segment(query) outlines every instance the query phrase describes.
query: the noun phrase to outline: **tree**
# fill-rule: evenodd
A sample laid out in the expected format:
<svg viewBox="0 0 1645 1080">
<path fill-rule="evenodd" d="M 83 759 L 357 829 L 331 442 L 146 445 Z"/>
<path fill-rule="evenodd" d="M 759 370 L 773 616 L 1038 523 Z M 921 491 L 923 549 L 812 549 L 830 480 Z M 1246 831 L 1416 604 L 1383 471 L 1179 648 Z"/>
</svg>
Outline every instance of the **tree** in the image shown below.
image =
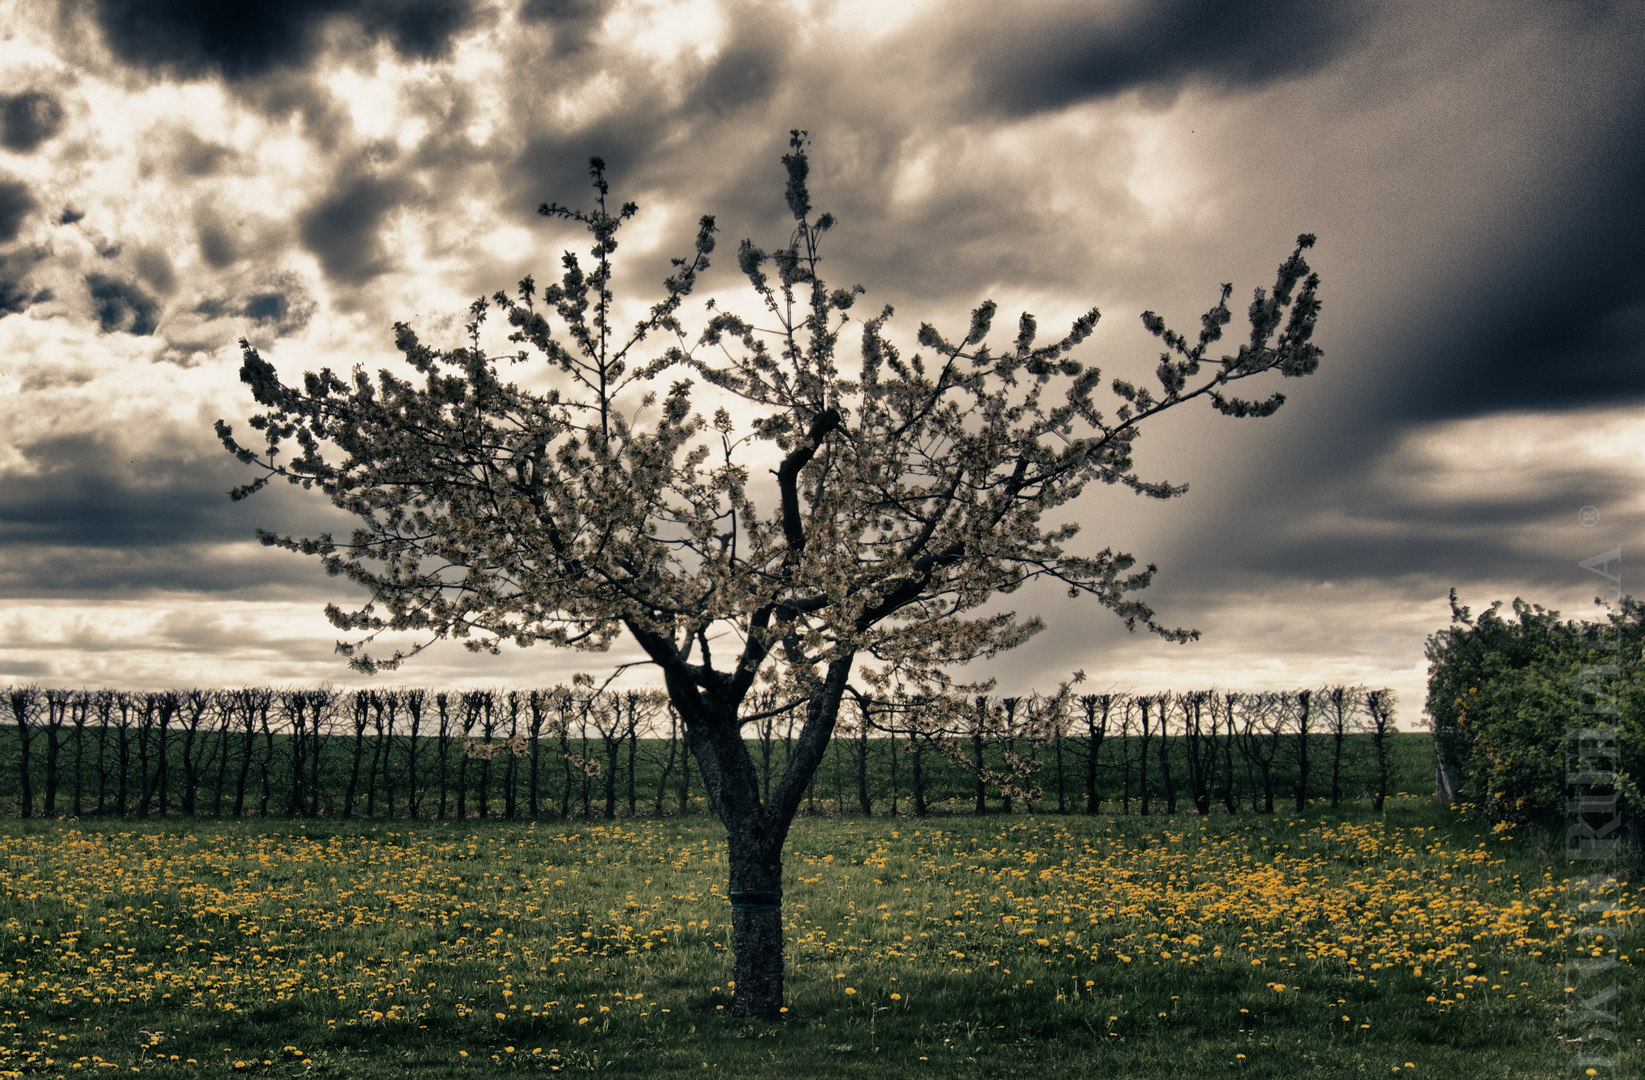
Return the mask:
<svg viewBox="0 0 1645 1080">
<path fill-rule="evenodd" d="M 1396 696 L 1393 690 L 1381 689 L 1365 692 L 1364 697 L 1365 708 L 1369 718 L 1369 730 L 1372 736 L 1376 773 L 1376 788 L 1373 800 L 1373 812 L 1381 814 L 1386 799 L 1391 763 L 1391 738 L 1399 732 L 1393 721 Z"/>
<path fill-rule="evenodd" d="M 326 607 L 333 625 L 365 636 L 338 646 L 364 672 L 393 667 L 434 639 L 462 638 L 471 649 L 494 652 L 507 642 L 601 651 L 626 632 L 658 669 L 728 839 L 737 1015 L 777 1017 L 782 998 L 782 850 L 793 817 L 830 740 L 853 666 L 897 663 L 941 683 L 945 667 L 1019 646 L 1043 626 L 1037 618 L 981 610 L 993 598 L 1045 577 L 1179 643 L 1198 633 L 1161 627 L 1136 595 L 1155 575 L 1124 553 L 1070 554 L 1077 525 L 1045 525 L 1043 518 L 1099 481 L 1165 500 L 1187 488 L 1139 478 L 1131 454 L 1142 423 L 1201 397 L 1228 416 L 1269 416 L 1285 398 L 1234 398 L 1234 384 L 1274 372 L 1294 378 L 1316 370 L 1317 279 L 1303 258 L 1307 235 L 1250 306 L 1250 340 L 1219 362 L 1204 357 L 1231 318 L 1226 284 L 1193 343 L 1146 311 L 1143 325 L 1164 341 L 1157 392 L 1114 379 L 1118 410 L 1106 417 L 1094 401 L 1101 374 L 1071 356 L 1099 320 L 1093 308 L 1065 336 L 1041 345 L 1034 317 L 1022 314 L 1013 343 L 997 352 L 986 345 L 997 307 L 983 302 L 957 341 L 922 323 L 911 359 L 886 338 L 890 306 L 861 323 L 860 365 L 847 375 L 836 353 L 862 287 L 830 290 L 818 273 L 820 243 L 836 219 L 812 213 L 805 134 L 794 132 L 784 162 L 794 229 L 786 245 L 769 253 L 744 240 L 737 255 L 765 327 L 711 304 L 703 331 L 690 338 L 679 314 L 716 248 L 714 218 L 702 217 L 693 254 L 677 260 L 662 297 L 631 330 L 617 325 L 611 259 L 634 203 L 611 212 L 604 162 L 591 159 L 594 210 L 544 204 L 541 214 L 582 224 L 592 237 L 591 266 L 567 252 L 560 281 L 540 290 L 532 279 L 471 305 L 467 345 L 440 352 L 397 323 L 396 343 L 413 375 L 318 372 L 291 386 L 247 343 L 241 376 L 264 411 L 250 421 L 266 442 L 266 458 L 239 444 L 222 420 L 216 428 L 226 447 L 263 474 L 231 494 L 241 499 L 276 477 L 320 490 L 360 520 L 349 540 L 259 535 L 263 543 L 314 556 L 370 594 L 359 610 Z M 805 719 L 781 778 L 763 798 L 757 769 L 741 737 L 744 704 L 760 685 L 804 700 Z M 541 393 L 504 380 L 502 364 L 544 358 L 558 385 Z M 489 311 L 506 315 L 516 351 L 492 356 L 480 344 Z M 422 645 L 380 659 L 361 648 L 384 631 L 426 634 Z M 723 403 L 707 417 L 695 395 Z"/>
<path fill-rule="evenodd" d="M 1500 600 L 1474 618 L 1451 590 L 1451 626 L 1428 637 L 1429 682 L 1426 706 L 1436 734 L 1440 784 L 1498 823 L 1517 824 L 1532 818 L 1550 819 L 1570 812 L 1570 777 L 1581 771 L 1571 733 L 1581 727 L 1616 727 L 1621 731 L 1620 758 L 1613 763 L 1618 791 L 1633 820 L 1629 828 L 1639 831 L 1637 778 L 1645 773 L 1639 733 L 1645 726 L 1645 671 L 1639 663 L 1645 644 L 1645 606 L 1626 595 L 1599 621 L 1560 620 L 1558 612 L 1514 598 L 1511 619 L 1502 617 Z"/>
</svg>

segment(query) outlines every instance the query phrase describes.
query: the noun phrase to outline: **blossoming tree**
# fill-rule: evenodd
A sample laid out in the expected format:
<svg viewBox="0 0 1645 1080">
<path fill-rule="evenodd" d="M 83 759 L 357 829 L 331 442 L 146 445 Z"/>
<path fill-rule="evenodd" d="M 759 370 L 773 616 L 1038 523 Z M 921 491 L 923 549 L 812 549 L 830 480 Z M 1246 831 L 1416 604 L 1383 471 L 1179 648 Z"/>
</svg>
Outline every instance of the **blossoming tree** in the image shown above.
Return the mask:
<svg viewBox="0 0 1645 1080">
<path fill-rule="evenodd" d="M 259 536 L 263 543 L 314 556 L 370 593 L 359 610 L 325 609 L 335 627 L 361 635 L 338 646 L 363 671 L 395 667 L 410 653 L 373 656 L 362 647 L 385 630 L 467 640 L 468 648 L 495 652 L 506 642 L 601 651 L 626 632 L 659 670 L 729 840 L 736 1015 L 775 1018 L 783 991 L 782 852 L 791 822 L 828 743 L 853 669 L 888 665 L 937 677 L 944 668 L 1020 645 L 1042 626 L 1037 618 L 981 611 L 990 599 L 1044 577 L 1176 642 L 1198 633 L 1161 627 L 1136 595 L 1155 574 L 1124 553 L 1070 554 L 1077 526 L 1044 521 L 1096 481 L 1164 500 L 1187 489 L 1138 477 L 1131 450 L 1144 422 L 1201 397 L 1225 416 L 1269 416 L 1285 399 L 1233 397 L 1233 384 L 1270 374 L 1298 377 L 1316 370 L 1317 279 L 1303 259 L 1307 235 L 1249 307 L 1250 337 L 1231 355 L 1205 360 L 1230 318 L 1227 284 L 1192 342 L 1146 312 L 1144 326 L 1165 342 L 1156 391 L 1113 380 L 1114 412 L 1098 411 L 1099 371 L 1072 356 L 1100 317 L 1093 308 L 1058 339 L 1041 344 L 1033 316 L 1022 314 L 1010 345 L 987 345 L 997 306 L 983 302 L 958 340 L 922 324 L 917 354 L 905 357 L 885 335 L 890 306 L 860 323 L 860 359 L 846 371 L 838 352 L 861 288 L 830 290 L 818 274 L 820 241 L 835 219 L 812 213 L 804 133 L 794 132 L 784 161 L 794 230 L 786 245 L 768 254 L 745 240 L 737 257 L 764 326 L 710 304 L 703 328 L 691 335 L 679 315 L 716 247 L 713 218 L 703 217 L 692 256 L 677 260 L 662 297 L 632 329 L 617 324 L 611 257 L 634 204 L 610 212 L 603 162 L 593 159 L 594 210 L 543 205 L 541 213 L 582 223 L 593 239 L 590 263 L 566 253 L 560 283 L 474 302 L 466 346 L 439 352 L 398 323 L 396 343 L 410 374 L 319 371 L 290 386 L 245 342 L 241 376 L 264 411 L 250 421 L 267 445 L 254 453 L 218 421 L 223 444 L 263 475 L 231 494 L 240 499 L 276 477 L 320 490 L 360 520 L 351 538 Z M 773 689 L 804 700 L 804 722 L 782 777 L 764 797 L 742 733 L 755 701 Z M 505 380 L 503 363 L 545 361 L 557 386 L 538 392 Z M 480 342 L 490 310 L 506 315 L 517 350 L 490 356 Z"/>
</svg>

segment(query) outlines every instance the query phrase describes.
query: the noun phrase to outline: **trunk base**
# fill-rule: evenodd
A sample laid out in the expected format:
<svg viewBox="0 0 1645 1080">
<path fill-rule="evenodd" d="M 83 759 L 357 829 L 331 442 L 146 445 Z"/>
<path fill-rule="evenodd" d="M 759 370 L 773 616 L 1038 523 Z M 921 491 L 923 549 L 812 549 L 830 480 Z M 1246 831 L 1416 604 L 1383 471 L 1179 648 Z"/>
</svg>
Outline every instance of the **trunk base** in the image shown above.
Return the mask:
<svg viewBox="0 0 1645 1080">
<path fill-rule="evenodd" d="M 783 932 L 780 890 L 745 890 L 731 893 L 735 983 L 732 1013 L 735 1017 L 775 1021 L 781 1019 L 784 982 Z"/>
</svg>

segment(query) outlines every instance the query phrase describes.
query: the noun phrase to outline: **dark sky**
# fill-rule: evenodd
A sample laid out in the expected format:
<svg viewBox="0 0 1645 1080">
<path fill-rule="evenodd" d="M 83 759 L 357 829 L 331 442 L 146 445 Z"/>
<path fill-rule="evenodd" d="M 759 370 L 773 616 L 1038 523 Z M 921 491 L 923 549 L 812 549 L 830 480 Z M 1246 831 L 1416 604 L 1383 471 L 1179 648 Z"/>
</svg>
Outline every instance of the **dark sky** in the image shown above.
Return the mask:
<svg viewBox="0 0 1645 1080">
<path fill-rule="evenodd" d="M 638 312 L 708 212 L 728 242 L 784 240 L 781 156 L 791 127 L 811 132 L 813 200 L 839 217 L 826 272 L 895 307 L 905 339 L 922 320 L 957 329 L 984 297 L 1055 326 L 1096 304 L 1105 316 L 1082 356 L 1113 374 L 1146 379 L 1156 352 L 1137 316 L 1150 308 L 1187 330 L 1231 280 L 1239 311 L 1304 231 L 1319 235 L 1324 361 L 1272 419 L 1172 416 L 1142 436 L 1136 459 L 1148 478 L 1191 483 L 1187 497 L 1165 503 L 1102 491 L 1067 509 L 1091 547 L 1117 546 L 1161 567 L 1148 599 L 1164 621 L 1205 631 L 1188 647 L 1130 635 L 1106 612 L 1031 588 L 1010 599 L 1051 629 L 991 670 L 1008 690 L 1048 689 L 1074 669 L 1116 688 L 1293 687 L 1339 682 L 1395 687 L 1406 726 L 1421 724 L 1424 636 L 1446 625 L 1451 586 L 1473 607 L 1517 596 L 1590 617 L 1597 582 L 1575 563 L 1620 544 L 1626 569 L 1645 511 L 1645 6 L 1637 3 L 991 2 L 608 3 L 595 0 L 304 0 L 230 5 L 179 0 L 41 0 L 0 31 L 0 680 L 115 687 L 351 682 L 319 608 L 349 593 L 302 560 L 251 543 L 255 526 L 291 533 L 347 526 L 323 500 L 283 489 L 231 504 L 224 492 L 249 478 L 213 439 L 211 421 L 248 415 L 236 340 L 248 336 L 283 372 L 391 364 L 394 320 L 453 345 L 471 298 L 553 270 L 575 234 L 534 214 L 540 202 L 586 204 L 588 156 L 606 159 L 617 196 L 642 206 L 625 240 L 622 284 Z M 423 684 L 548 684 L 622 660 L 530 650 L 488 659 L 441 646 L 396 678 Z M 735 263 L 723 257 L 703 287 L 736 303 Z"/>
</svg>

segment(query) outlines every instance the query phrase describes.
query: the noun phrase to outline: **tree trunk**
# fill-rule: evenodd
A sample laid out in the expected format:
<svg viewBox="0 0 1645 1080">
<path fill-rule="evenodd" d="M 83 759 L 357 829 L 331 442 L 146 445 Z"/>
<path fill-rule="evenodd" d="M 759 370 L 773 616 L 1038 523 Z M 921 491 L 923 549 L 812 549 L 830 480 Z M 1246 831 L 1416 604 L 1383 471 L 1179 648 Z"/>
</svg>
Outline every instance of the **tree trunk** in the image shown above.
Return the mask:
<svg viewBox="0 0 1645 1080">
<path fill-rule="evenodd" d="M 46 710 L 46 759 L 44 805 L 44 817 L 56 817 L 56 800 L 59 783 L 59 756 L 60 734 L 72 692 L 57 690 L 47 690 L 44 695 Z"/>
<path fill-rule="evenodd" d="M 506 697 L 509 720 L 509 732 L 508 741 L 510 749 L 505 769 L 504 786 L 505 804 L 504 817 L 509 820 L 514 820 L 518 817 L 517 794 L 517 766 L 518 756 L 512 748 L 517 744 L 515 739 L 519 732 L 520 699 L 517 691 L 510 691 Z"/>
<path fill-rule="evenodd" d="M 115 702 L 118 716 L 117 725 L 117 757 L 119 765 L 119 773 L 117 791 L 118 811 L 122 816 L 126 815 L 128 804 L 128 780 L 130 749 L 130 734 L 131 712 L 133 704 L 130 694 L 119 693 Z M 27 768 L 24 772 L 24 793 L 28 791 Z M 24 763 L 27 764 L 27 749 L 25 745 L 24 752 Z"/>
<path fill-rule="evenodd" d="M 1087 814 L 1099 813 L 1100 805 L 1096 783 L 1100 749 L 1105 736 L 1109 715 L 1114 702 L 1113 695 L 1086 695 L 1079 700 L 1085 712 L 1087 723 L 1087 739 L 1084 782 Z M 1098 723 L 1098 709 L 1102 722 Z"/>
<path fill-rule="evenodd" d="M 681 759 L 682 771 L 681 780 L 678 791 L 677 813 L 682 816 L 687 814 L 691 774 L 691 763 L 692 757 L 687 746 L 687 752 L 683 754 Z"/>
<path fill-rule="evenodd" d="M 1298 715 L 1297 747 L 1298 777 L 1295 790 L 1294 809 L 1300 814 L 1306 811 L 1308 800 L 1310 766 L 1309 751 L 1310 728 L 1313 715 L 1313 693 L 1304 689 L 1297 694 Z"/>
<path fill-rule="evenodd" d="M 1059 726 L 1054 735 L 1054 747 L 1057 781 L 1057 792 L 1058 814 L 1067 814 L 1064 772 L 1063 747 L 1064 735 L 1059 722 Z"/>
<path fill-rule="evenodd" d="M 136 814 L 147 817 L 152 800 L 154 789 L 149 773 L 149 762 L 152 751 L 152 735 L 157 694 L 146 693 L 141 696 L 141 709 L 137 716 L 138 727 L 137 734 L 139 801 Z"/>
<path fill-rule="evenodd" d="M 365 690 L 355 691 L 353 698 L 353 725 L 354 733 L 349 780 L 346 788 L 342 813 L 343 818 L 352 817 L 359 776 L 360 765 L 363 754 L 364 734 L 369 718 L 369 699 Z"/>
<path fill-rule="evenodd" d="M 497 717 L 495 711 L 495 695 L 493 691 L 483 691 L 479 699 L 483 704 L 484 711 L 482 725 L 483 741 L 488 750 L 488 754 L 480 759 L 481 780 L 479 798 L 479 816 L 482 821 L 487 820 L 489 816 L 490 785 L 493 759 L 489 752 L 494 737 Z"/>
<path fill-rule="evenodd" d="M 449 709 L 451 704 L 447 694 L 442 692 L 437 694 L 435 699 L 438 719 L 437 736 L 439 800 L 436 818 L 442 820 L 446 817 L 448 799 L 448 768 L 449 746 L 451 739 L 450 714 Z"/>
<path fill-rule="evenodd" d="M 214 693 L 212 704 L 217 744 L 213 752 L 217 758 L 214 787 L 212 816 L 221 817 L 228 765 L 229 734 L 234 722 L 235 699 L 232 691 L 221 690 Z"/>
<path fill-rule="evenodd" d="M 668 783 L 676 758 L 678 742 L 676 716 L 670 708 L 670 728 L 667 746 L 667 756 L 660 772 L 654 805 L 654 815 L 660 819 L 663 815 L 663 805 Z"/>
<path fill-rule="evenodd" d="M 98 776 L 98 789 L 95 813 L 99 816 L 105 814 L 108 775 L 107 764 L 107 735 L 111 724 L 114 699 L 113 691 L 104 690 L 97 693 L 95 700 L 98 714 L 96 767 Z"/>
<path fill-rule="evenodd" d="M 1001 705 L 1004 710 L 1003 731 L 1002 736 L 1003 762 L 1002 766 L 1006 779 L 1001 783 L 1002 812 L 1008 816 L 1013 813 L 1013 786 L 1015 782 L 1016 772 L 1013 763 L 1015 744 L 1013 733 L 1015 729 L 1015 712 L 1020 699 L 1011 697 L 1001 699 Z"/>
<path fill-rule="evenodd" d="M 1394 732 L 1392 691 L 1383 689 L 1370 692 L 1366 697 L 1366 707 L 1371 719 L 1371 727 L 1377 771 L 1377 784 L 1373 806 L 1374 812 L 1381 814 L 1387 793 L 1391 752 L 1388 739 Z"/>
<path fill-rule="evenodd" d="M 36 707 L 37 692 L 32 688 L 13 688 L 8 695 L 8 701 L 18 730 L 20 743 L 20 793 L 19 816 L 24 818 L 31 817 L 33 800 L 30 772 L 30 743 L 32 715 Z"/>
<path fill-rule="evenodd" d="M 987 705 L 987 697 L 977 697 L 975 723 L 971 738 L 975 776 L 975 798 L 974 813 L 979 816 L 985 815 L 987 811 L 984 762 L 984 750 L 983 727 Z"/>
<path fill-rule="evenodd" d="M 1170 767 L 1169 753 L 1170 747 L 1168 725 L 1168 698 L 1162 694 L 1158 699 L 1160 732 L 1159 757 L 1161 772 L 1167 803 L 1167 815 L 1174 815 L 1176 811 L 1176 789 Z"/>
<path fill-rule="evenodd" d="M 570 749 L 570 731 L 571 715 L 575 708 L 574 696 L 569 691 L 561 694 L 559 704 L 561 722 L 559 732 L 559 737 L 562 773 L 562 783 L 560 816 L 562 820 L 569 818 L 572 792 L 572 757 Z M 680 795 L 681 813 L 684 813 L 685 794 Z"/>
<path fill-rule="evenodd" d="M 1152 736 L 1150 713 L 1153 699 L 1145 697 L 1138 700 L 1141 720 L 1141 741 L 1139 759 L 1139 810 L 1141 815 L 1147 816 L 1150 812 L 1149 768 L 1149 749 Z"/>
<path fill-rule="evenodd" d="M 861 718 L 860 732 L 857 744 L 854 764 L 856 765 L 856 790 L 859 809 L 863 816 L 872 816 L 872 804 L 869 790 L 868 775 L 869 734 L 871 721 L 868 699 L 858 696 L 858 701 Z"/>
<path fill-rule="evenodd" d="M 387 709 L 384 721 L 386 729 L 383 740 L 381 784 L 384 792 L 385 816 L 392 820 L 395 815 L 395 791 L 392 772 L 392 753 L 396 737 L 394 729 L 397 718 L 401 695 L 399 691 L 386 691 L 383 696 Z"/>
<path fill-rule="evenodd" d="M 204 770 L 199 764 L 200 754 L 195 752 L 201 723 L 210 705 L 210 695 L 206 692 L 195 690 L 188 693 L 185 700 L 188 712 L 185 718 L 182 754 L 183 782 L 180 811 L 184 816 L 194 816 L 196 812 L 196 790 L 199 779 Z"/>
<path fill-rule="evenodd" d="M 158 812 L 164 818 L 168 813 L 169 759 L 168 735 L 169 721 L 175 712 L 177 703 L 175 694 L 168 693 L 162 698 L 163 705 L 158 720 L 158 749 L 157 774 Z"/>
<path fill-rule="evenodd" d="M 375 817 L 376 796 L 378 784 L 379 760 L 384 750 L 384 707 L 386 694 L 373 691 L 370 698 L 373 712 L 373 721 L 376 738 L 372 742 L 372 754 L 367 770 L 366 817 Z"/>
<path fill-rule="evenodd" d="M 887 745 L 889 756 L 890 784 L 890 797 L 889 814 L 893 817 L 899 816 L 899 783 L 896 722 L 897 712 L 894 704 L 888 711 Z"/>
<path fill-rule="evenodd" d="M 637 746 L 637 731 L 631 714 L 627 737 L 628 745 L 627 780 L 627 793 L 628 812 L 631 819 L 637 815 L 636 770 Z"/>
<path fill-rule="evenodd" d="M 1120 734 L 1122 779 L 1122 814 L 1129 816 L 1132 796 L 1131 777 L 1131 702 L 1128 698 L 1123 703 Z"/>
<path fill-rule="evenodd" d="M 1231 815 L 1237 812 L 1237 803 L 1235 793 L 1235 783 L 1236 777 L 1233 760 L 1233 755 L 1237 734 L 1234 724 L 1234 707 L 1231 695 L 1227 700 L 1226 722 L 1226 730 L 1221 734 L 1223 762 L 1223 781 L 1222 798 L 1225 809 Z M 1213 697 L 1213 711 L 1218 707 Z M 1217 733 L 1214 721 L 1213 728 L 1213 736 Z"/>
<path fill-rule="evenodd" d="M 924 818 L 927 812 L 923 771 L 923 752 L 918 746 L 915 739 L 911 737 L 908 749 L 910 776 L 915 817 Z"/>
<path fill-rule="evenodd" d="M 89 694 L 85 692 L 78 692 L 75 697 L 74 710 L 74 742 L 75 746 L 74 761 L 73 803 L 73 815 L 78 819 L 82 813 L 83 759 L 84 755 L 84 734 L 90 701 Z"/>
<path fill-rule="evenodd" d="M 606 738 L 604 747 L 606 754 L 604 785 L 604 818 L 608 821 L 615 820 L 617 801 L 617 783 L 622 742 L 620 738 Z"/>
<path fill-rule="evenodd" d="M 269 711 L 266 706 L 262 711 L 261 728 L 264 738 L 265 748 L 260 767 L 260 788 L 259 817 L 268 818 L 269 806 L 272 795 L 272 767 L 275 754 L 275 734 L 269 723 Z"/>
<path fill-rule="evenodd" d="M 759 773 L 742 735 L 737 701 L 716 701 L 699 691 L 679 667 L 664 668 L 669 690 L 684 719 L 687 746 L 700 766 L 711 806 L 727 829 L 735 982 L 732 1015 L 771 1021 L 780 1018 L 783 998 L 782 851 L 789 828 L 832 735 L 851 666 L 850 656 L 832 661 L 807 705 L 806 722 L 793 755 L 770 799 L 762 802 Z"/>
<path fill-rule="evenodd" d="M 421 719 L 426 702 L 426 690 L 413 689 L 405 692 L 405 703 L 410 719 L 410 735 L 407 760 L 408 776 L 408 817 L 414 820 L 419 816 L 420 800 L 418 785 L 417 766 Z"/>
<path fill-rule="evenodd" d="M 322 716 L 329 717 L 336 699 L 327 691 L 316 691 L 313 696 L 315 713 L 311 719 L 314 729 L 311 754 L 309 789 L 309 817 L 318 818 L 320 814 L 321 794 L 321 786 L 320 779 L 322 743 L 320 721 Z"/>
<path fill-rule="evenodd" d="M 288 817 L 299 817 L 305 807 L 304 784 L 308 733 L 307 728 L 307 695 L 300 691 L 286 691 L 281 694 L 283 710 L 291 722 L 287 755 L 291 763 L 291 780 L 286 812 Z M 184 755 L 185 773 L 188 772 L 188 754 L 189 744 L 185 740 Z M 184 814 L 190 812 L 187 803 L 191 793 L 186 789 Z"/>
<path fill-rule="evenodd" d="M 530 711 L 529 732 L 530 746 L 528 804 L 529 814 L 534 821 L 539 815 L 539 786 L 540 742 L 543 724 L 548 704 L 544 692 L 533 690 L 528 697 L 528 706 Z"/>
</svg>

